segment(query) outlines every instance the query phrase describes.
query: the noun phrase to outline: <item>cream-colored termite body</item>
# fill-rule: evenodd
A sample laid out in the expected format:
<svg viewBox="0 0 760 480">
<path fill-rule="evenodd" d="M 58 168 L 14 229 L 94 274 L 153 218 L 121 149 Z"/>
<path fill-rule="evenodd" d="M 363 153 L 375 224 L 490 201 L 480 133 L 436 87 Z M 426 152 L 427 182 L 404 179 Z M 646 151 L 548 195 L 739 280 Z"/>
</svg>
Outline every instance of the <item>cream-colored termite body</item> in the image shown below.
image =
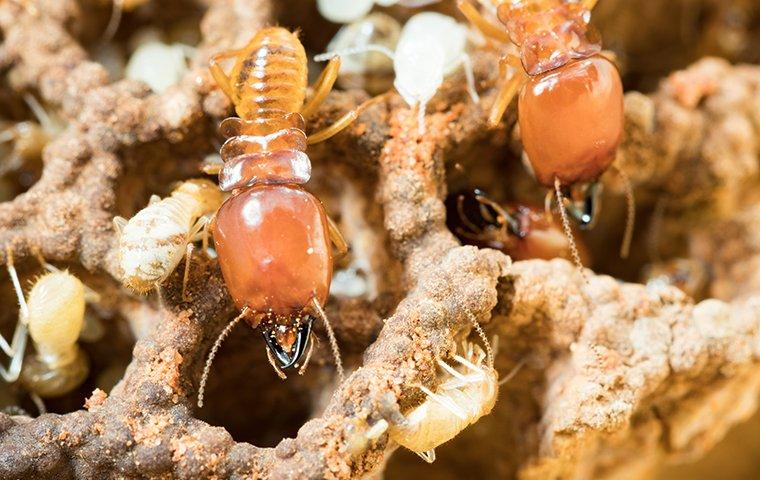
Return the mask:
<svg viewBox="0 0 760 480">
<path fill-rule="evenodd" d="M 433 12 L 423 12 L 410 18 L 402 29 L 394 52 L 382 44 L 363 44 L 324 53 L 314 57 L 315 61 L 324 61 L 336 56 L 344 56 L 370 53 L 380 53 L 392 59 L 395 75 L 394 86 L 406 103 L 417 111 L 419 132 L 424 135 L 426 106 L 442 85 L 445 77 L 462 67 L 465 73 L 468 92 L 473 102 L 479 101 L 470 59 L 467 53 L 468 29 L 451 17 Z"/>
<path fill-rule="evenodd" d="M 406 415 L 406 423 L 389 425 L 384 419 L 371 427 L 367 434 L 370 439 L 376 438 L 386 430 L 392 440 L 416 453 L 427 462 L 432 463 L 435 459 L 435 448 L 452 439 L 467 427 L 491 412 L 497 399 L 499 386 L 498 373 L 487 360 L 486 354 L 478 345 L 464 341 L 461 354 L 452 356 L 458 365 L 453 367 L 442 360 L 438 361 L 445 378 L 434 392 L 423 386 L 419 386 L 429 398 Z"/>
<path fill-rule="evenodd" d="M 79 386 L 89 373 L 89 364 L 86 356 L 77 343 L 84 324 L 86 297 L 86 289 L 82 282 L 67 271 L 55 271 L 45 274 L 38 279 L 29 293 L 27 300 L 29 314 L 28 321 L 29 332 L 37 353 L 26 360 L 21 375 L 22 382 L 28 389 L 44 398 L 62 395 Z"/>
<path fill-rule="evenodd" d="M 84 324 L 86 301 L 97 301 L 97 294 L 88 289 L 78 278 L 66 271 L 62 271 L 47 263 L 42 264 L 49 272 L 39 277 L 25 299 L 23 294 L 9 248 L 8 253 L 8 269 L 18 300 L 20 309 L 17 327 L 10 345 L 0 336 L 0 346 L 12 359 L 8 369 L 0 368 L 0 373 L 7 382 L 15 382 L 18 378 L 32 394 L 42 397 L 53 397 L 66 394 L 81 384 L 89 372 L 89 364 L 84 352 L 76 345 Z M 37 353 L 24 360 L 27 332 L 31 337 Z"/>
<path fill-rule="evenodd" d="M 202 238 L 210 217 L 214 214 L 224 200 L 224 195 L 214 183 L 203 179 L 184 181 L 171 195 L 163 200 L 156 196 L 152 197 L 150 203 L 128 221 L 120 217 L 113 219 L 117 229 L 121 231 L 119 251 L 119 263 L 123 273 L 123 283 L 131 289 L 139 293 L 145 293 L 153 288 L 161 285 L 177 267 L 188 249 L 192 249 L 192 243 Z"/>
</svg>

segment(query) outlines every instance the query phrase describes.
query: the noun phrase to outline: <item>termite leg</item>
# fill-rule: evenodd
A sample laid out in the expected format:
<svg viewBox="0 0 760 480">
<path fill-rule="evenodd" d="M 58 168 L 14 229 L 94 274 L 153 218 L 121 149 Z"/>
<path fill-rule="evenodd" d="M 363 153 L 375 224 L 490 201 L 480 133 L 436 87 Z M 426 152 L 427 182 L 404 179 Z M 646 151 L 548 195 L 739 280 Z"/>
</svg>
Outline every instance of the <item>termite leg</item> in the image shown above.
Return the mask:
<svg viewBox="0 0 760 480">
<path fill-rule="evenodd" d="M 521 68 L 516 68 L 512 76 L 501 86 L 496 99 L 491 109 L 487 123 L 490 128 L 495 128 L 499 123 L 504 113 L 514 97 L 522 86 L 524 78 L 524 74 Z M 508 67 L 514 64 L 516 57 L 508 53 L 500 59 L 499 63 L 500 77 L 506 77 L 508 71 Z"/>
<path fill-rule="evenodd" d="M 432 399 L 437 402 L 445 408 L 449 410 L 453 414 L 462 420 L 466 420 L 466 416 L 465 412 L 450 399 L 446 397 L 436 394 L 426 387 L 422 385 L 417 386 L 426 394 Z"/>
<path fill-rule="evenodd" d="M 154 286 L 154 288 L 156 292 L 159 304 L 160 309 L 163 310 L 164 308 L 164 303 L 163 296 L 161 290 L 161 285 L 157 282 Z"/>
<path fill-rule="evenodd" d="M 337 79 L 341 64 L 341 60 L 339 56 L 335 56 L 330 59 L 328 64 L 313 85 L 313 95 L 303 107 L 301 113 L 304 118 L 308 118 L 315 113 L 333 87 Z"/>
<path fill-rule="evenodd" d="M 121 22 L 124 0 L 113 0 L 112 12 L 108 24 L 101 37 L 101 43 L 109 43 L 113 38 Z"/>
<path fill-rule="evenodd" d="M 477 30 L 487 38 L 494 40 L 501 43 L 509 43 L 510 39 L 508 34 L 505 29 L 500 28 L 486 19 L 469 0 L 457 0 L 457 6 L 460 11 Z"/>
<path fill-rule="evenodd" d="M 186 293 L 189 276 L 191 262 L 191 258 L 193 249 L 193 243 L 188 243 L 186 248 L 185 261 L 185 265 L 182 284 L 182 298 L 184 301 L 188 301 L 187 291 Z"/>
<path fill-rule="evenodd" d="M 630 180 L 627 174 L 622 169 L 615 167 L 615 168 L 623 183 L 624 187 L 627 204 L 627 212 L 626 223 L 623 240 L 621 245 L 620 254 L 621 258 L 628 258 L 632 241 L 635 224 L 636 209 L 634 191 Z"/>
<path fill-rule="evenodd" d="M 234 94 L 229 76 L 225 73 L 219 64 L 219 62 L 229 58 L 234 58 L 239 54 L 241 50 L 227 50 L 229 51 L 224 51 L 212 56 L 209 62 L 209 67 L 213 77 L 216 82 L 231 101 L 235 102 Z"/>
<path fill-rule="evenodd" d="M 435 448 L 430 450 L 422 452 L 414 452 L 426 462 L 431 464 L 435 462 L 436 458 Z"/>
<path fill-rule="evenodd" d="M 337 256 L 342 257 L 348 253 L 349 247 L 347 242 L 332 218 L 331 219 L 328 214 L 327 218 L 329 233 L 331 239 L 337 251 Z"/>
<path fill-rule="evenodd" d="M 378 421 L 367 430 L 365 437 L 369 440 L 375 440 L 381 436 L 387 430 L 389 425 L 387 421 L 383 419 Z"/>
<path fill-rule="evenodd" d="M 371 106 L 385 100 L 385 95 L 380 95 L 364 102 L 352 110 L 346 113 L 330 126 L 318 132 L 310 134 L 307 141 L 308 144 L 315 144 L 327 140 L 347 127 L 357 119 L 361 113 Z"/>
<path fill-rule="evenodd" d="M 461 57 L 461 61 L 464 71 L 467 83 L 467 89 L 469 94 L 471 98 L 474 103 L 479 103 L 480 98 L 477 92 L 473 70 L 472 63 L 470 57 L 467 53 L 463 53 Z"/>
<path fill-rule="evenodd" d="M 123 230 L 129 221 L 123 217 L 119 216 L 117 216 L 113 218 L 113 223 L 115 230 L 118 235 L 121 235 Z"/>
<path fill-rule="evenodd" d="M 20 317 L 9 345 L 7 340 L 0 334 L 0 349 L 4 351 L 11 359 L 11 363 L 7 369 L 0 365 L 0 375 L 6 382 L 11 383 L 16 381 L 20 373 L 27 340 L 27 325 L 29 312 L 14 265 L 13 258 L 12 248 L 8 245 L 6 249 L 8 273 L 11 279 L 18 299 L 20 310 Z"/>
</svg>

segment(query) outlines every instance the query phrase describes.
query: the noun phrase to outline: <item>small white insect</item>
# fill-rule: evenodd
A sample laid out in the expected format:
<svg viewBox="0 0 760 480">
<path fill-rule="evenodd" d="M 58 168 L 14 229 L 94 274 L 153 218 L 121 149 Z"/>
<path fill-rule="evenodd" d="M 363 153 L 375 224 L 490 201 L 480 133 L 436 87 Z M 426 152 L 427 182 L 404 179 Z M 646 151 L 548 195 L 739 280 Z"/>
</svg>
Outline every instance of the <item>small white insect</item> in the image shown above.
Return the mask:
<svg viewBox="0 0 760 480">
<path fill-rule="evenodd" d="M 60 119 L 47 113 L 34 96 L 27 94 L 23 98 L 38 121 L 9 122 L 0 121 L 0 172 L 1 176 L 20 169 L 29 162 L 40 161 L 44 147 L 63 130 L 64 124 Z"/>
<path fill-rule="evenodd" d="M 358 20 L 367 15 L 375 4 L 385 8 L 397 4 L 409 8 L 417 8 L 438 2 L 440 0 L 317 0 L 318 10 L 323 17 L 335 23 L 349 23 Z"/>
<path fill-rule="evenodd" d="M 327 52 L 316 56 L 315 61 L 322 61 L 337 56 L 346 56 L 360 53 L 377 52 L 384 54 L 393 59 L 395 75 L 394 86 L 409 106 L 417 109 L 419 130 L 422 135 L 425 131 L 425 108 L 442 84 L 444 77 L 462 66 L 466 75 L 468 91 L 474 103 L 479 101 L 469 56 L 466 52 L 468 28 L 448 16 L 432 12 L 423 12 L 412 17 L 403 27 L 395 52 L 382 45 L 372 44 L 357 46 L 340 51 Z"/>
<path fill-rule="evenodd" d="M 156 93 L 162 93 L 171 86 L 177 84 L 189 69 L 187 60 L 195 54 L 195 49 L 187 45 L 177 43 L 167 44 L 159 39 L 151 39 L 140 43 L 130 57 L 125 70 L 125 78 L 143 81 Z"/>
<path fill-rule="evenodd" d="M 42 263 L 49 272 L 39 277 L 25 300 L 12 259 L 12 252 L 8 249 L 8 269 L 20 306 L 19 320 L 11 344 L 0 335 L 0 347 L 12 359 L 9 369 L 0 368 L 0 373 L 7 382 L 14 382 L 20 377 L 21 381 L 32 394 L 47 397 L 59 396 L 69 392 L 81 384 L 89 373 L 89 363 L 83 351 L 78 347 L 77 342 L 83 327 L 86 301 L 97 301 L 97 295 L 82 284 L 78 278 L 47 263 Z M 37 353 L 24 360 L 27 332 L 31 337 Z"/>
<path fill-rule="evenodd" d="M 387 430 L 391 439 L 414 452 L 430 464 L 435 460 L 435 448 L 452 439 L 468 426 L 491 412 L 497 399 L 499 384 L 498 375 L 492 364 L 492 358 L 475 343 L 463 342 L 461 355 L 456 354 L 452 357 L 458 364 L 455 368 L 442 360 L 437 360 L 445 378 L 434 392 L 423 386 L 418 387 L 428 396 L 427 400 L 407 414 L 405 423 L 389 425 L 386 420 L 381 420 L 371 427 L 366 435 L 368 439 L 374 440 Z"/>
<path fill-rule="evenodd" d="M 386 48 L 391 51 L 395 50 L 401 31 L 401 25 L 396 19 L 384 13 L 376 12 L 342 27 L 328 45 L 327 50 L 331 52 L 339 52 L 354 49 L 361 49 L 369 45 L 378 45 Z M 393 78 L 393 60 L 384 54 L 372 51 L 366 53 L 347 56 L 341 60 L 338 82 L 344 89 L 361 88 L 374 95 L 388 90 L 392 86 Z"/>
<path fill-rule="evenodd" d="M 126 286 L 139 293 L 145 293 L 160 286 L 176 268 L 184 255 L 188 253 L 183 284 L 183 294 L 186 285 L 193 242 L 204 240 L 204 250 L 208 242 L 206 228 L 211 217 L 218 209 L 226 197 L 213 182 L 203 179 L 184 181 L 170 196 L 162 200 L 157 196 L 151 197 L 150 203 L 128 221 L 121 217 L 114 218 L 114 224 L 121 233 L 118 253 L 120 266 L 123 273 L 123 281 Z"/>
</svg>

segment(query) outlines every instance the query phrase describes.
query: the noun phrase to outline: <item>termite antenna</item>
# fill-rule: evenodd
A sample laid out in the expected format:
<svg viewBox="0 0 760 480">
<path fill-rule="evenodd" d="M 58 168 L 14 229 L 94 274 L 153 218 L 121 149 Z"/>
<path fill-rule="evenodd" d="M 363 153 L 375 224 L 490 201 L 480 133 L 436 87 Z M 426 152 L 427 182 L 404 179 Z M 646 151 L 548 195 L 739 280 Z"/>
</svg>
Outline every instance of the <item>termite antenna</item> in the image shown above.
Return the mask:
<svg viewBox="0 0 760 480">
<path fill-rule="evenodd" d="M 182 297 L 183 301 L 189 301 L 189 297 L 187 295 L 187 288 L 189 277 L 191 261 L 191 258 L 193 250 L 193 243 L 188 243 L 186 248 L 185 261 L 185 265 L 183 277 L 182 288 Z"/>
<path fill-rule="evenodd" d="M 6 250 L 7 262 L 7 267 L 19 304 L 22 323 L 26 324 L 28 322 L 29 312 L 28 306 L 25 299 L 14 264 L 13 252 L 11 247 L 7 245 Z"/>
<path fill-rule="evenodd" d="M 486 353 L 487 359 L 487 363 L 491 368 L 494 363 L 494 356 L 492 348 L 490 343 L 483 329 L 479 323 L 477 319 L 472 313 L 468 311 L 467 314 L 471 321 L 473 327 L 483 342 Z"/>
<path fill-rule="evenodd" d="M 561 183 L 558 177 L 555 177 L 554 185 L 555 187 L 555 193 L 564 231 L 569 243 L 572 259 L 586 282 L 588 282 L 583 266 L 572 231 L 564 203 L 564 197 L 561 190 Z"/>
<path fill-rule="evenodd" d="M 203 403 L 206 385 L 212 363 L 222 343 L 234 328 L 248 313 L 248 309 L 246 306 L 239 315 L 228 324 L 218 336 L 209 354 L 204 367 L 199 389 L 197 404 L 199 408 L 203 408 Z"/>
<path fill-rule="evenodd" d="M 316 312 L 320 317 L 324 324 L 334 358 L 339 381 L 342 384 L 344 380 L 344 373 L 341 356 L 338 344 L 330 323 L 324 311 L 319 303 L 315 298 L 312 303 Z"/>
<path fill-rule="evenodd" d="M 38 410 L 39 415 L 43 415 L 47 413 L 47 410 L 45 405 L 41 397 L 37 394 L 33 392 L 30 392 L 29 395 L 32 401 L 35 405 Z"/>
<path fill-rule="evenodd" d="M 631 181 L 627 174 L 621 169 L 615 166 L 615 168 L 623 183 L 627 204 L 627 213 L 625 230 L 622 245 L 621 243 L 620 256 L 622 258 L 628 258 L 632 241 L 635 223 L 636 210 L 634 193 Z"/>
<path fill-rule="evenodd" d="M 421 136 L 425 135 L 426 131 L 425 117 L 426 113 L 426 104 L 418 101 L 417 106 L 418 133 Z"/>
<path fill-rule="evenodd" d="M 367 45 L 343 49 L 342 50 L 330 51 L 320 54 L 314 56 L 314 61 L 319 62 L 331 60 L 332 58 L 346 56 L 369 53 L 373 52 L 385 55 L 393 61 L 395 58 L 395 53 L 385 46 L 377 44 L 369 44 Z"/>
</svg>

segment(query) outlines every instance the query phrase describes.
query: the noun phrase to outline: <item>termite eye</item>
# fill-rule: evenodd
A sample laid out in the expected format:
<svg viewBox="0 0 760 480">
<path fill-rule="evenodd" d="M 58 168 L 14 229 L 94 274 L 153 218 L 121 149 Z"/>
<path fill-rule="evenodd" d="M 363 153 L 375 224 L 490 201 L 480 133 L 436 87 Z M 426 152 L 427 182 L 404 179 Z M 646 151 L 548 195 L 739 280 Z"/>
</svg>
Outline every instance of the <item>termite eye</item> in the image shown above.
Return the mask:
<svg viewBox="0 0 760 480">
<path fill-rule="evenodd" d="M 301 357 L 307 349 L 310 339 L 313 319 L 310 315 L 303 315 L 298 325 L 292 327 L 274 323 L 264 324 L 262 333 L 267 346 L 270 350 L 279 364 L 280 369 L 285 369 L 290 368 L 297 364 Z"/>
</svg>

